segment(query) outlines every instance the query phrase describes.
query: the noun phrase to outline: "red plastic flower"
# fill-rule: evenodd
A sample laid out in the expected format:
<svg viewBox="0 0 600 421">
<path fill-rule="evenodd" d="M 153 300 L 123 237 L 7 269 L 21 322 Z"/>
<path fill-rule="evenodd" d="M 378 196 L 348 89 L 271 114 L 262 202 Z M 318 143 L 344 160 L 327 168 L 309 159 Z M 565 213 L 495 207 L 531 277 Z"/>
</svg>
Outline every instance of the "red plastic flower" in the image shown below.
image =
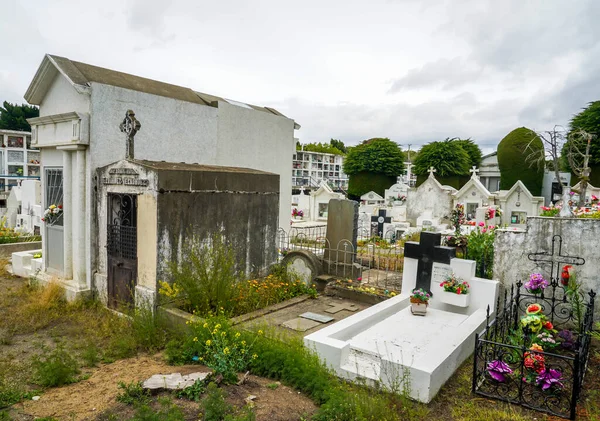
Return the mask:
<svg viewBox="0 0 600 421">
<path fill-rule="evenodd" d="M 541 307 L 539 304 L 535 304 L 535 303 L 528 306 L 526 312 L 528 314 L 536 314 L 540 313 L 541 309 Z"/>
<path fill-rule="evenodd" d="M 545 322 L 543 326 L 545 326 L 543 327 L 549 330 L 552 330 L 553 329 L 553 325 L 550 321 L 546 321 L 548 322 Z"/>
</svg>

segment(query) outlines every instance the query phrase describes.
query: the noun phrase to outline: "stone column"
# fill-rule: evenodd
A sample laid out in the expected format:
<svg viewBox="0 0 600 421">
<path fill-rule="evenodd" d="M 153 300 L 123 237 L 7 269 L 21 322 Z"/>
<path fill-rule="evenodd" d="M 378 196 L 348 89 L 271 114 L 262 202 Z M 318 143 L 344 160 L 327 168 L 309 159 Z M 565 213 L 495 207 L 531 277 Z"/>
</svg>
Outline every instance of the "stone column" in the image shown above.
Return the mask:
<svg viewBox="0 0 600 421">
<path fill-rule="evenodd" d="M 74 159 L 75 163 L 74 167 L 73 204 L 73 246 L 73 279 L 80 289 L 87 289 L 85 253 L 86 241 L 85 228 L 86 230 L 86 223 L 89 219 L 86 213 L 86 194 L 85 190 L 86 178 L 86 154 L 85 150 L 78 149 L 74 155 Z"/>
<path fill-rule="evenodd" d="M 64 267 L 64 278 L 68 280 L 73 279 L 73 247 L 72 226 L 73 216 L 72 183 L 72 155 L 70 150 L 62 150 L 63 160 L 63 231 L 63 241 L 64 259 L 63 263 Z"/>
</svg>

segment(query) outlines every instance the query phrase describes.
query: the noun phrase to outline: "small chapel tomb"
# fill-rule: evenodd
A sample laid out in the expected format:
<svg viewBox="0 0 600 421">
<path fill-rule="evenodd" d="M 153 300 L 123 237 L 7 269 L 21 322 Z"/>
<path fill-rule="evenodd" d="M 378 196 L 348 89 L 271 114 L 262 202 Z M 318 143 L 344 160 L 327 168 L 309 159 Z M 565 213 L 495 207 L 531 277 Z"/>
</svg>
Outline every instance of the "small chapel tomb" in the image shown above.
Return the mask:
<svg viewBox="0 0 600 421">
<path fill-rule="evenodd" d="M 304 337 L 305 345 L 315 351 L 323 361 L 341 377 L 352 380 L 365 378 L 369 384 L 381 383 L 387 388 L 407 386 L 411 398 L 426 403 L 430 402 L 444 384 L 473 351 L 475 334 L 485 327 L 486 317 L 493 317 L 499 286 L 498 282 L 475 277 L 475 262 L 453 258 L 453 250 L 439 245 L 441 238 L 439 233 L 422 232 L 421 243 L 408 243 L 401 294 Z M 470 282 L 470 304 L 466 307 L 459 307 L 441 302 L 437 297 L 442 290 L 439 284 L 451 272 Z M 409 298 L 413 289 L 420 287 L 430 290 L 433 294 L 425 318 L 411 315 Z"/>
</svg>

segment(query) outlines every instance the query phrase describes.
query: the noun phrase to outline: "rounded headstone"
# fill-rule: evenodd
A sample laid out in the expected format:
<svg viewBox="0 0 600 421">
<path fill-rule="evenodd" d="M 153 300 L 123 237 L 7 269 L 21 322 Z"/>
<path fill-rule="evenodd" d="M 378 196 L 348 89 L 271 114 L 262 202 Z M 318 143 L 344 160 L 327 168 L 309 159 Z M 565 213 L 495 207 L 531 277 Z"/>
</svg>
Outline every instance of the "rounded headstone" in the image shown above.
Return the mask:
<svg viewBox="0 0 600 421">
<path fill-rule="evenodd" d="M 290 251 L 283 259 L 281 263 L 287 267 L 288 274 L 293 274 L 298 277 L 301 281 L 308 285 L 312 283 L 313 279 L 322 274 L 320 261 L 314 253 L 303 250 Z"/>
</svg>

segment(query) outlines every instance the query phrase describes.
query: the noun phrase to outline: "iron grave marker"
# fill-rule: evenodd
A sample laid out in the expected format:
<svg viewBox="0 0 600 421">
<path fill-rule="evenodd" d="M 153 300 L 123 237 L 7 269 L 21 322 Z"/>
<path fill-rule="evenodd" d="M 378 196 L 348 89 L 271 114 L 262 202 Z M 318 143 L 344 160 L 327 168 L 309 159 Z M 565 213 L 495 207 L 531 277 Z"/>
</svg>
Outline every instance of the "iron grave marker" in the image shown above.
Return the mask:
<svg viewBox="0 0 600 421">
<path fill-rule="evenodd" d="M 405 257 L 416 259 L 418 260 L 416 283 L 416 289 L 421 288 L 431 293 L 430 287 L 431 283 L 434 263 L 439 263 L 449 265 L 451 259 L 455 257 L 455 249 L 451 247 L 440 246 L 442 234 L 422 231 L 419 243 L 413 242 L 406 242 L 405 247 Z"/>
</svg>

